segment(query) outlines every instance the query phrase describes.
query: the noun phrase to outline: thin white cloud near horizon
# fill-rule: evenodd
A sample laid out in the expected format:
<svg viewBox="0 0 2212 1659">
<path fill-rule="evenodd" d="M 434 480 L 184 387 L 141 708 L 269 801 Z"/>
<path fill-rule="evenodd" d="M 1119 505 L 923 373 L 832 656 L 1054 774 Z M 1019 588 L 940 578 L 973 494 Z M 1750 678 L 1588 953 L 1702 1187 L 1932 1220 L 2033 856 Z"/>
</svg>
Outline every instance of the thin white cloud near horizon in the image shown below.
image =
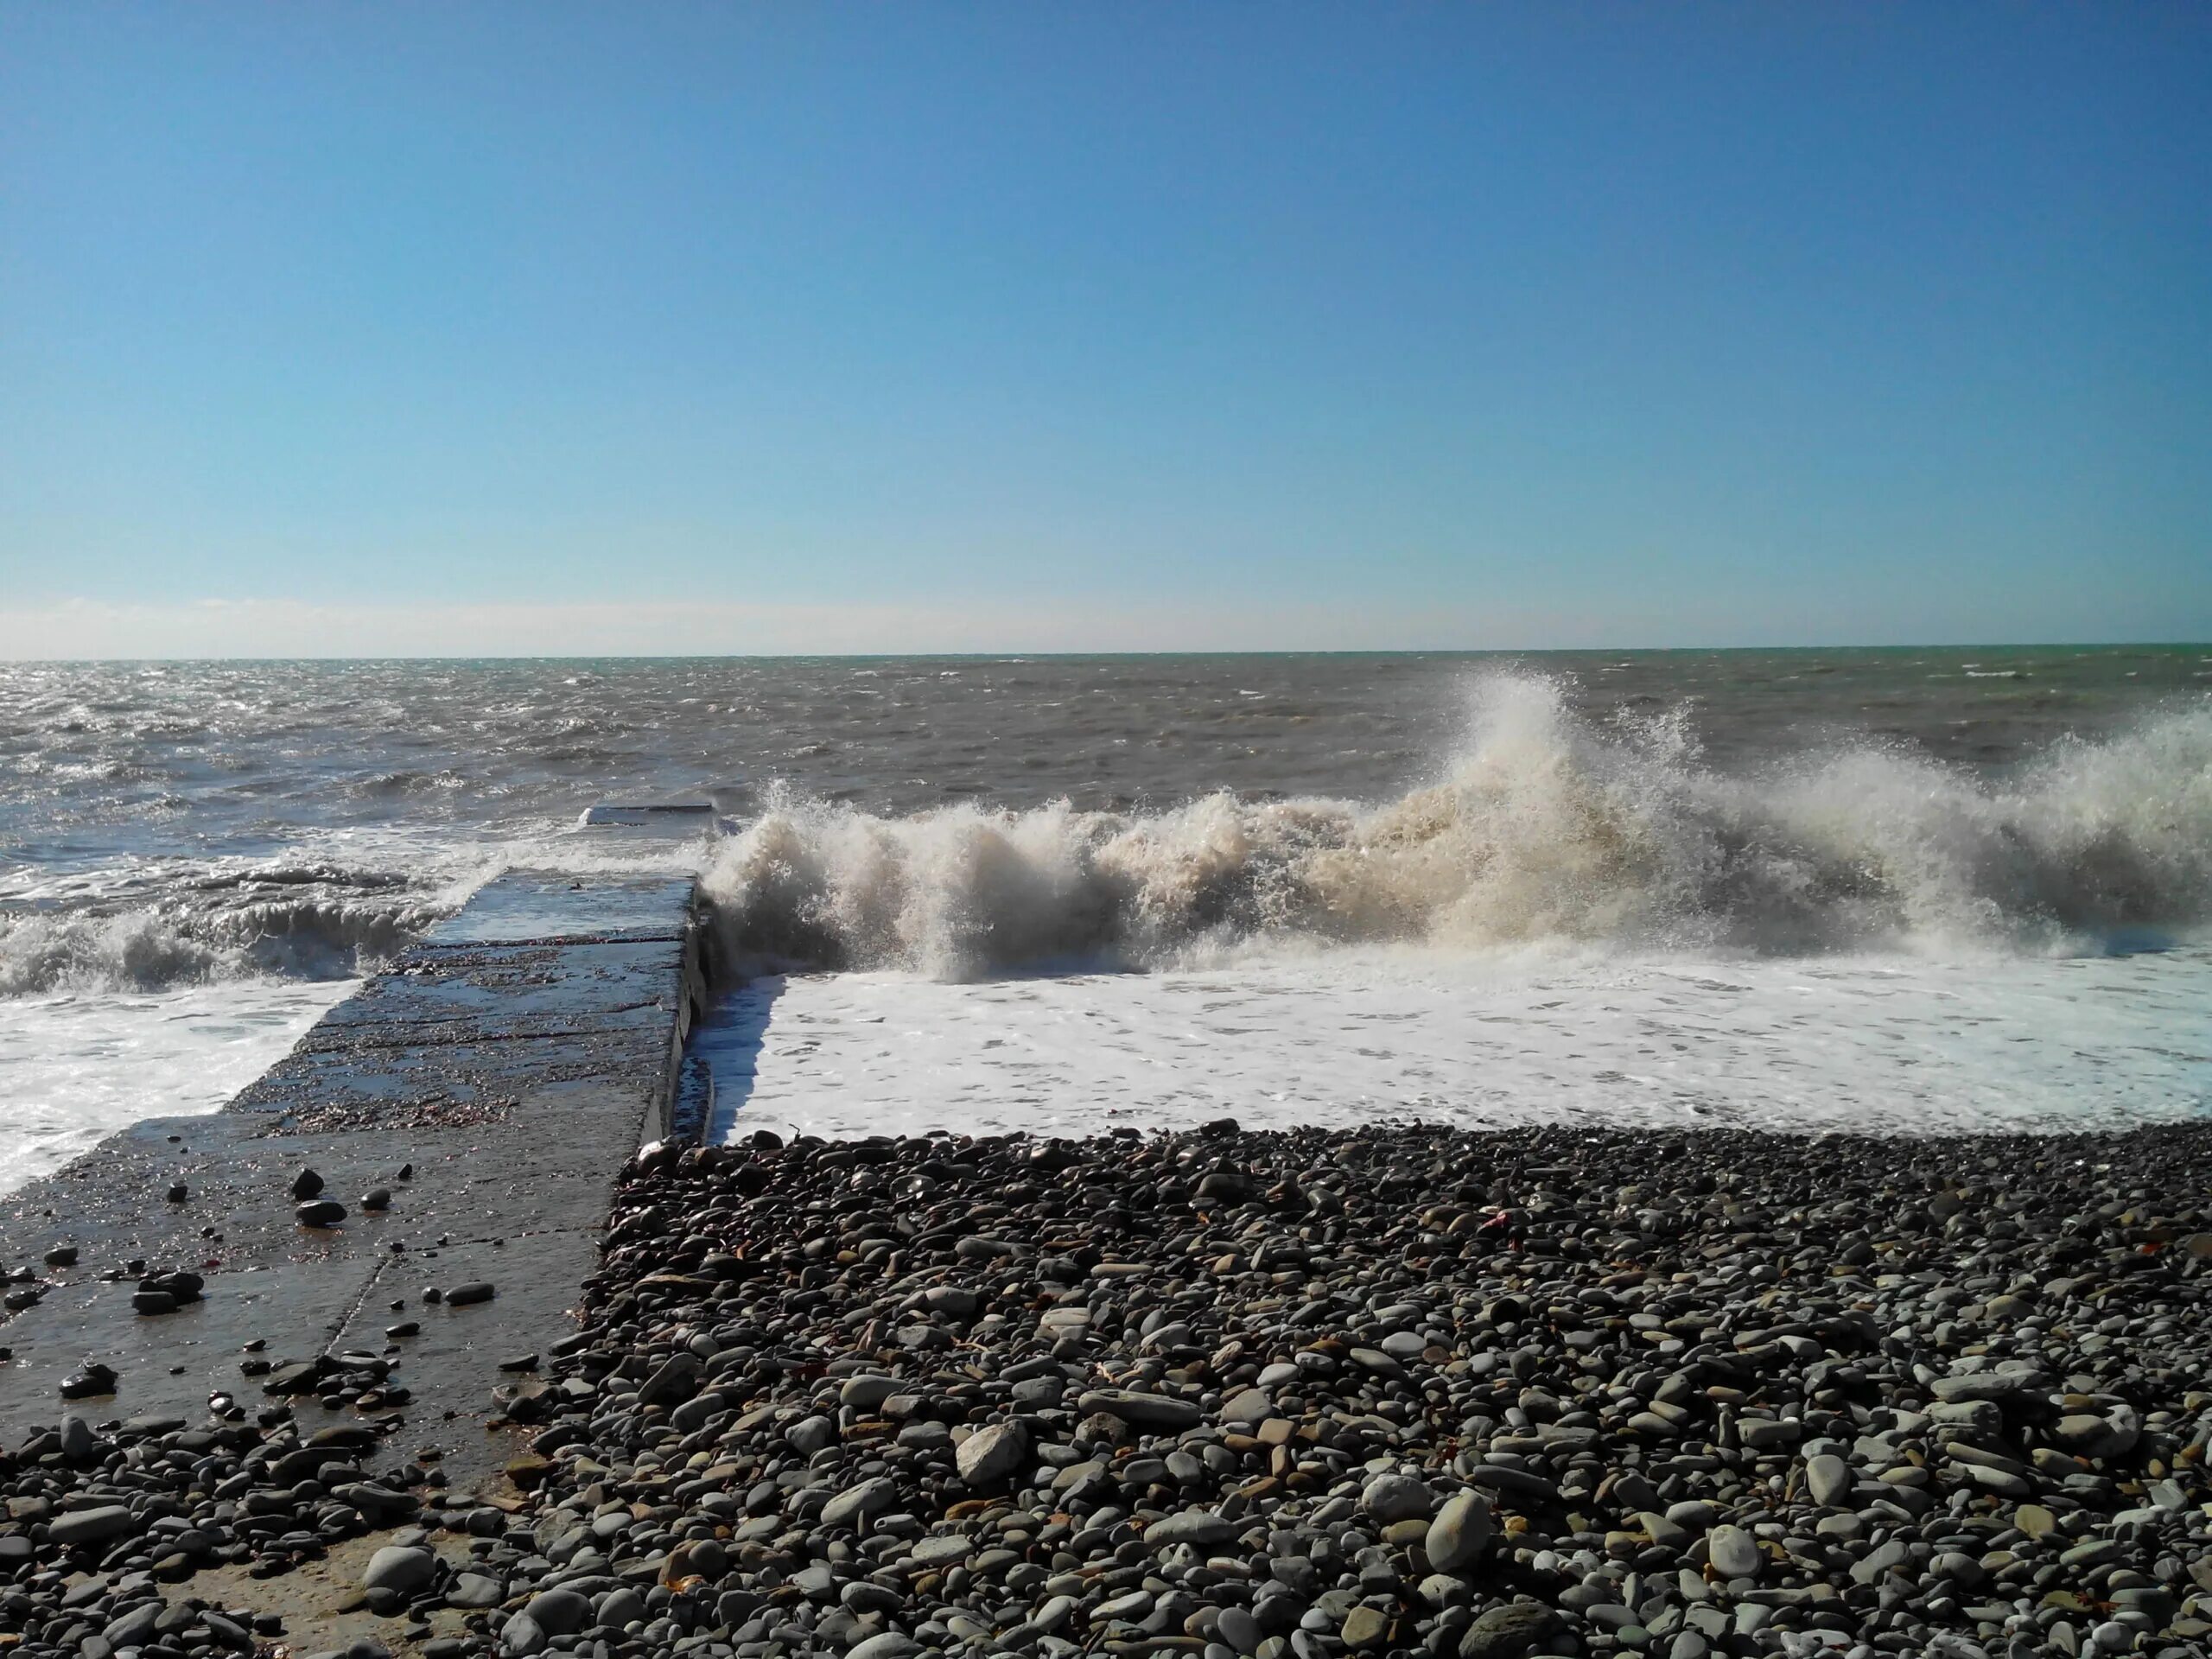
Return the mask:
<svg viewBox="0 0 2212 1659">
<path fill-rule="evenodd" d="M 75 597 L 0 609 L 0 661 L 407 658 L 911 655 L 1321 651 L 1513 651 L 2055 643 L 2033 628 L 2005 629 L 1996 613 L 1964 619 L 1923 613 L 1911 637 L 1888 636 L 1876 620 L 1839 608 L 1802 635 L 1778 637 L 1748 617 L 1707 607 L 1684 613 L 1574 616 L 1502 608 L 1472 615 L 1442 607 L 1417 613 L 1336 606 L 1225 606 L 1166 597 L 1141 607 L 1063 600 L 1046 604 L 749 603 L 701 599 L 661 601 L 346 603 L 288 598 L 211 598 L 133 604 Z M 2155 633 L 2077 635 L 2069 644 L 2152 642 Z"/>
<path fill-rule="evenodd" d="M 261 598 L 129 604 L 77 598 L 0 611 L 0 661 L 255 658 L 415 658 L 779 655 L 853 655 L 1453 648 L 1459 631 L 1433 616 L 1354 614 L 1326 606 L 1236 611 L 1163 602 L 1156 607 L 972 605 L 744 603 L 709 600 L 362 604 Z M 1499 618 L 1515 632 L 1551 619 Z"/>
</svg>

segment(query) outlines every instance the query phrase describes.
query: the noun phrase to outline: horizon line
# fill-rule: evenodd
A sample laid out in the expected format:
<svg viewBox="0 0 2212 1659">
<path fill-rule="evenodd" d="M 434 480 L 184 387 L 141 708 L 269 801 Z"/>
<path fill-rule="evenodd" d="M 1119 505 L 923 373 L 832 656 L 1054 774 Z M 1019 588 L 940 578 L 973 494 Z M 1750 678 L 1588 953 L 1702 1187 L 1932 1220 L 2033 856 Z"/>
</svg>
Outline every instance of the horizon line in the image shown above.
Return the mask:
<svg viewBox="0 0 2212 1659">
<path fill-rule="evenodd" d="M 0 667 L 219 665 L 226 664 L 509 663 L 657 663 L 752 661 L 939 661 L 1120 660 L 1169 658 L 1298 657 L 1368 658 L 1586 656 L 1629 652 L 1649 655 L 1992 650 L 2022 651 L 2212 650 L 2212 639 L 2021 639 L 1841 643 L 1363 647 L 1245 647 L 1137 650 L 847 651 L 615 652 L 492 652 L 470 654 L 427 652 L 297 653 L 16 657 L 0 654 Z"/>
</svg>

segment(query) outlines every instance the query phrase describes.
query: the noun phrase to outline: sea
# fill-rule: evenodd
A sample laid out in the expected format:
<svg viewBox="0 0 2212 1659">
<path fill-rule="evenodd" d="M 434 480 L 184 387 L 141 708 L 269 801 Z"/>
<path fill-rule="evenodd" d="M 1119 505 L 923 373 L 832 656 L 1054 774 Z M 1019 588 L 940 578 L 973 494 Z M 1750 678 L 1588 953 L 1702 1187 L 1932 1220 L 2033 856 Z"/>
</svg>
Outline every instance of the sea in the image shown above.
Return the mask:
<svg viewBox="0 0 2212 1659">
<path fill-rule="evenodd" d="M 714 1133 L 1082 1132 L 1198 1122 L 1700 1124 L 1909 1135 L 2202 1117 L 2212 1102 L 2212 645 L 1392 655 L 0 664 L 0 1191 L 20 1185 L 137 1118 L 213 1109 L 268 1065 L 353 984 L 505 868 L 696 870 L 725 974 L 698 1047 L 715 1076 Z M 603 800 L 709 801 L 717 829 L 673 841 L 584 830 L 582 810 Z"/>
</svg>

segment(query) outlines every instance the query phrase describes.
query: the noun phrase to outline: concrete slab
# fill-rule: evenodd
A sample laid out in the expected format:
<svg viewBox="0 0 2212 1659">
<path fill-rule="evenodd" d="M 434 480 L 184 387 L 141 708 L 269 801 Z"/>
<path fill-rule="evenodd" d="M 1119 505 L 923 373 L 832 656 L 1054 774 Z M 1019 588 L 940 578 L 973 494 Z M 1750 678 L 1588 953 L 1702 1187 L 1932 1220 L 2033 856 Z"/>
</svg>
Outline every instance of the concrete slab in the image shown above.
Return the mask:
<svg viewBox="0 0 2212 1659">
<path fill-rule="evenodd" d="M 591 1227 L 543 1233 L 503 1246 L 482 1243 L 391 1261 L 329 1344 L 333 1351 L 390 1352 L 399 1363 L 394 1376 L 413 1392 L 405 1414 L 415 1428 L 410 1444 L 427 1442 L 441 1447 L 448 1479 L 461 1486 L 495 1476 L 518 1452 L 510 1435 L 486 1435 L 498 1410 L 492 1389 L 521 1381 L 526 1374 L 499 1371 L 501 1362 L 531 1355 L 549 1364 L 550 1344 L 576 1330 L 574 1315 L 582 1281 L 597 1261 L 597 1222 Z M 423 1288 L 489 1281 L 497 1292 L 492 1301 L 459 1307 L 423 1300 Z M 397 1322 L 416 1323 L 417 1334 L 390 1342 L 384 1332 Z"/>
<path fill-rule="evenodd" d="M 683 974 L 685 941 L 672 939 L 637 942 L 533 943 L 409 951 L 328 1013 L 315 1031 L 321 1046 L 359 1040 L 406 1041 L 436 1040 L 485 1040 L 487 1035 L 581 1033 L 643 1025 L 663 1028 L 687 995 Z"/>
<path fill-rule="evenodd" d="M 607 1097 L 610 1111 L 664 1100 L 681 1047 L 680 1024 L 671 1013 L 664 1029 L 639 1028 L 580 1036 L 518 1037 L 493 1042 L 388 1046 L 374 1042 L 321 1046 L 312 1031 L 293 1054 L 241 1093 L 228 1109 L 284 1118 L 277 1133 L 311 1133 L 375 1127 L 413 1129 L 512 1120 L 520 1109 L 557 1109 L 595 1089 Z"/>
<path fill-rule="evenodd" d="M 674 841 L 696 837 L 710 838 L 721 831 L 725 825 L 710 802 L 680 802 L 673 803 L 602 803 L 587 810 L 581 818 L 582 828 L 597 832 L 620 832 L 629 836 Z"/>
<path fill-rule="evenodd" d="M 62 1171 L 0 1200 L 0 1267 L 30 1269 L 45 1298 L 0 1325 L 13 1361 L 0 1364 L 0 1433 L 11 1445 L 61 1414 L 60 1377 L 96 1358 L 120 1374 L 118 1395 L 79 1408 L 97 1415 L 201 1412 L 219 1388 L 258 1405 L 258 1387 L 239 1371 L 245 1342 L 264 1338 L 270 1360 L 358 1347 L 382 1352 L 397 1300 L 423 1331 L 398 1345 L 410 1422 L 444 1427 L 455 1484 L 489 1477 L 512 1451 L 484 1433 L 502 1357 L 543 1350 L 569 1329 L 563 1316 L 592 1267 L 614 1173 L 629 1152 L 668 1125 L 690 1014 L 702 988 L 689 878 L 617 878 L 578 887 L 567 877 L 522 872 L 490 885 L 429 944 L 410 951 L 332 1013 L 269 1073 L 211 1117 L 148 1121 L 110 1139 Z M 176 1268 L 203 1274 L 204 1300 L 163 1316 L 137 1315 L 130 1300 L 139 1272 Z M 291 1184 L 310 1165 L 348 1215 L 334 1229 L 300 1227 Z M 421 1289 L 474 1279 L 499 1286 L 494 1300 L 474 1308 L 423 1306 Z M 374 1185 L 392 1194 L 385 1211 L 365 1210 L 359 1198 Z M 74 1265 L 46 1265 L 44 1255 L 61 1244 L 77 1248 Z"/>
<path fill-rule="evenodd" d="M 137 1315 L 131 1309 L 132 1284 L 77 1283 L 49 1294 L 45 1302 L 10 1323 L 4 1334 L 15 1354 L 0 1376 L 0 1434 L 11 1447 L 69 1412 L 98 1421 L 142 1415 L 178 1415 L 195 1423 L 205 1418 L 213 1393 L 229 1393 L 251 1408 L 269 1403 L 258 1380 L 241 1374 L 245 1362 L 309 1357 L 330 1344 L 369 1288 L 382 1262 L 334 1259 L 213 1276 L 206 1298 L 161 1316 Z M 90 1360 L 105 1363 L 118 1374 L 115 1394 L 64 1402 L 58 1393 L 61 1379 Z M 268 1345 L 261 1355 L 248 1355 L 245 1344 L 258 1338 Z"/>
<path fill-rule="evenodd" d="M 424 937 L 424 948 L 514 942 L 565 942 L 682 939 L 690 925 L 694 880 L 688 875 L 646 874 L 580 879 L 565 874 L 522 871 L 505 874 L 478 891 L 461 912 L 434 926 Z"/>
<path fill-rule="evenodd" d="M 505 1124 L 396 1134 L 385 1128 L 296 1137 L 267 1134 L 250 1114 L 150 1121 L 105 1144 L 101 1165 L 24 1190 L 38 1204 L 10 1203 L 0 1234 L 10 1251 L 0 1266 L 37 1265 L 54 1245 L 76 1247 L 74 1266 L 40 1268 L 51 1284 L 76 1284 L 141 1260 L 152 1270 L 182 1268 L 207 1274 L 434 1248 L 437 1241 L 510 1237 L 596 1224 L 611 1187 L 610 1139 L 626 1147 L 643 1124 L 639 1102 L 622 1133 L 536 1134 L 553 1125 L 537 1116 L 526 1154 Z M 308 1166 L 325 1179 L 324 1193 L 349 1211 L 335 1228 L 302 1228 L 296 1224 L 291 1183 Z M 364 1209 L 359 1197 L 380 1185 L 392 1195 L 385 1211 Z M 163 1195 L 176 1182 L 186 1185 L 186 1200 L 170 1204 Z"/>
</svg>

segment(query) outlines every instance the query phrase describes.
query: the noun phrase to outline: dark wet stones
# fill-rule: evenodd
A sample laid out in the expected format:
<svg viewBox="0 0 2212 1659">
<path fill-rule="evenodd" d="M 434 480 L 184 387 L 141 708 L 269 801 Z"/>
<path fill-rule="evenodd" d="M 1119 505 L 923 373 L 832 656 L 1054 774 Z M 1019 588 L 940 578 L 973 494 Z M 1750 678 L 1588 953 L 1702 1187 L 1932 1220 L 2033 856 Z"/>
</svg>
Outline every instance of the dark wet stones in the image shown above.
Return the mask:
<svg viewBox="0 0 2212 1659">
<path fill-rule="evenodd" d="M 345 1219 L 347 1213 L 344 1205 L 334 1200 L 315 1198 L 296 1206 L 296 1218 L 301 1226 L 315 1229 L 334 1228 Z"/>
<path fill-rule="evenodd" d="M 420 1505 L 413 1495 L 371 1482 L 340 1483 L 331 1489 L 331 1497 L 359 1510 L 372 1525 L 385 1525 L 414 1516 Z"/>
<path fill-rule="evenodd" d="M 323 1178 L 311 1167 L 305 1167 L 297 1173 L 290 1184 L 289 1192 L 294 1199 L 302 1201 L 315 1198 L 324 1191 L 325 1184 Z"/>
<path fill-rule="evenodd" d="M 369 1189 L 360 1196 L 358 1201 L 360 1208 L 365 1211 L 374 1212 L 386 1211 L 391 1203 L 392 1195 L 389 1188 L 379 1185 Z"/>
<path fill-rule="evenodd" d="M 448 1306 L 463 1306 L 483 1303 L 493 1300 L 496 1293 L 493 1284 L 484 1281 L 467 1281 L 444 1291 L 444 1300 Z M 426 1292 L 426 1300 L 436 1300 L 429 1296 Z"/>
<path fill-rule="evenodd" d="M 132 1299 L 133 1311 L 143 1315 L 160 1315 L 173 1313 L 179 1306 L 201 1300 L 205 1281 L 199 1274 L 180 1271 L 151 1274 L 141 1279 Z"/>
<path fill-rule="evenodd" d="M 311 1391 L 326 1374 L 326 1366 L 321 1359 L 285 1363 L 270 1370 L 263 1385 L 264 1392 L 273 1395 L 301 1394 Z"/>
<path fill-rule="evenodd" d="M 118 1380 L 118 1374 L 105 1363 L 89 1363 L 79 1370 L 66 1376 L 60 1385 L 60 1395 L 66 1399 L 79 1399 L 113 1395 Z"/>
</svg>

